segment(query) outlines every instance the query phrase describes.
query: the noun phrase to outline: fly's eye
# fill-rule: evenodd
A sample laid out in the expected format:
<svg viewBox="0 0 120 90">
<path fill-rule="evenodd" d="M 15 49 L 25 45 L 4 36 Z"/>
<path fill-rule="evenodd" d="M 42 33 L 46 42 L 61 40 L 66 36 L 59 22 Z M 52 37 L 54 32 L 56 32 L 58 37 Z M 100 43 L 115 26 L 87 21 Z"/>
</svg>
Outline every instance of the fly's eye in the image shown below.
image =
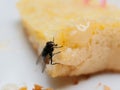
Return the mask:
<svg viewBox="0 0 120 90">
<path fill-rule="evenodd" d="M 47 44 L 50 46 L 54 46 L 54 43 L 50 42 L 52 43 Z"/>
<path fill-rule="evenodd" d="M 49 45 L 51 43 L 47 42 L 46 44 Z"/>
</svg>

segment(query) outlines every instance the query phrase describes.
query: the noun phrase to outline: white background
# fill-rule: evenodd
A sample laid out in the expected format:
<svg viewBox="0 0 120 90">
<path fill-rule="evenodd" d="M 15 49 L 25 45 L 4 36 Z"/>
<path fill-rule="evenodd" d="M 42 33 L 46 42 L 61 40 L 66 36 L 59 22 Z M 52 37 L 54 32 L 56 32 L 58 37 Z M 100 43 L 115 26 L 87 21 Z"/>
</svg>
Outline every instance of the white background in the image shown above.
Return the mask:
<svg viewBox="0 0 120 90">
<path fill-rule="evenodd" d="M 36 83 L 46 87 L 52 87 L 56 89 L 63 90 L 103 90 L 103 85 L 105 85 L 110 86 L 111 90 L 120 90 L 120 74 L 118 73 L 114 74 L 110 73 L 102 74 L 93 76 L 86 80 L 80 80 L 78 85 L 73 85 L 74 78 L 70 79 L 71 78 L 64 79 L 66 78 L 60 79 L 52 79 L 45 74 L 46 73 L 42 74 L 41 72 L 41 68 L 35 64 L 36 62 L 37 57 L 34 51 L 31 46 L 27 40 L 22 28 L 21 21 L 16 5 L 17 0 L 0 0 L 0 88 L 7 84 L 11 84 L 11 83 L 21 86 L 25 85 L 29 87 L 29 89 L 33 87 L 33 83 L 34 85 Z M 118 0 L 107 0 L 111 3 L 113 3 L 119 6 L 120 5 L 120 1 Z M 96 86 L 100 83 L 102 83 L 102 85 L 98 87 Z"/>
</svg>

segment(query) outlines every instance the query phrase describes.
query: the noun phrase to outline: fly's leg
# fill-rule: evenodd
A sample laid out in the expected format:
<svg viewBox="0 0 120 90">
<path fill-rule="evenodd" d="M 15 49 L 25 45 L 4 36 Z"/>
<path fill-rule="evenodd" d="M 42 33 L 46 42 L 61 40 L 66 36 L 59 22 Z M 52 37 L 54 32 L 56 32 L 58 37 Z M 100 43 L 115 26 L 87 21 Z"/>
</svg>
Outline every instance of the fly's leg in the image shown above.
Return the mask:
<svg viewBox="0 0 120 90">
<path fill-rule="evenodd" d="M 55 53 L 54 52 L 52 56 L 56 55 L 57 54 L 61 53 L 61 51 Z"/>
<path fill-rule="evenodd" d="M 62 48 L 64 46 L 54 46 L 54 48 Z"/>
<path fill-rule="evenodd" d="M 58 63 L 53 63 L 53 58 L 52 60 L 53 54 L 51 53 L 50 55 L 51 65 L 60 64 Z"/>
</svg>

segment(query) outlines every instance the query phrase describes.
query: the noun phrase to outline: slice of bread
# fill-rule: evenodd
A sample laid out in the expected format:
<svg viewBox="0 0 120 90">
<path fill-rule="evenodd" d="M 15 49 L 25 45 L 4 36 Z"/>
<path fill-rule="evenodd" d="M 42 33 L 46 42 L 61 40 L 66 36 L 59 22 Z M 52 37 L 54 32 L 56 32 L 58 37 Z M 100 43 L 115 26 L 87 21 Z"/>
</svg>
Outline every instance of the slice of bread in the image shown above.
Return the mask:
<svg viewBox="0 0 120 90">
<path fill-rule="evenodd" d="M 55 49 L 55 51 L 53 52 L 62 51 L 61 53 L 54 56 L 53 58 L 54 62 L 59 63 L 61 64 L 58 64 L 54 65 L 48 64 L 45 70 L 46 70 L 49 75 L 53 77 L 66 76 L 76 76 L 85 74 L 90 74 L 106 70 L 109 70 L 120 71 L 120 11 L 118 8 L 111 6 L 102 7 L 97 3 L 95 1 L 86 6 L 82 2 L 82 0 L 21 0 L 18 4 L 18 6 L 19 10 L 22 17 L 23 25 L 25 28 L 25 32 L 27 32 L 29 40 L 37 51 L 39 56 L 45 46 L 46 42 L 51 41 L 52 41 L 53 37 L 55 38 L 55 43 L 56 43 L 61 46 L 62 44 L 63 48 Z"/>
</svg>

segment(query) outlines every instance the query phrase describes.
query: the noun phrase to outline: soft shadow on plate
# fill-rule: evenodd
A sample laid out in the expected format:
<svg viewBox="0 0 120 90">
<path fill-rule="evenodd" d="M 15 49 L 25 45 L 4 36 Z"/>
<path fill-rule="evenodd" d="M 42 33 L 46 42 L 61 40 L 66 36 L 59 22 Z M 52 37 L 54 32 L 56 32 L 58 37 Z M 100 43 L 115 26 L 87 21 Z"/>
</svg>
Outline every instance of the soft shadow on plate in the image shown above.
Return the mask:
<svg viewBox="0 0 120 90">
<path fill-rule="evenodd" d="M 55 89 L 62 88 L 69 86 L 79 85 L 79 84 L 88 81 L 86 80 L 90 81 L 88 80 L 95 78 L 102 76 L 100 77 L 107 75 L 105 76 L 110 75 L 119 75 L 120 73 L 112 72 L 108 72 L 110 71 L 106 72 L 101 72 L 90 75 L 85 75 L 73 77 L 66 77 L 52 78 L 48 76 L 48 78 L 47 78 L 49 83 L 51 87 Z"/>
<path fill-rule="evenodd" d="M 62 88 L 73 85 L 77 85 L 79 83 L 88 79 L 89 79 L 89 75 L 85 75 L 87 76 L 82 76 L 68 77 L 64 77 L 52 78 L 48 76 L 47 79 L 51 87 L 55 89 L 58 88 Z"/>
</svg>

